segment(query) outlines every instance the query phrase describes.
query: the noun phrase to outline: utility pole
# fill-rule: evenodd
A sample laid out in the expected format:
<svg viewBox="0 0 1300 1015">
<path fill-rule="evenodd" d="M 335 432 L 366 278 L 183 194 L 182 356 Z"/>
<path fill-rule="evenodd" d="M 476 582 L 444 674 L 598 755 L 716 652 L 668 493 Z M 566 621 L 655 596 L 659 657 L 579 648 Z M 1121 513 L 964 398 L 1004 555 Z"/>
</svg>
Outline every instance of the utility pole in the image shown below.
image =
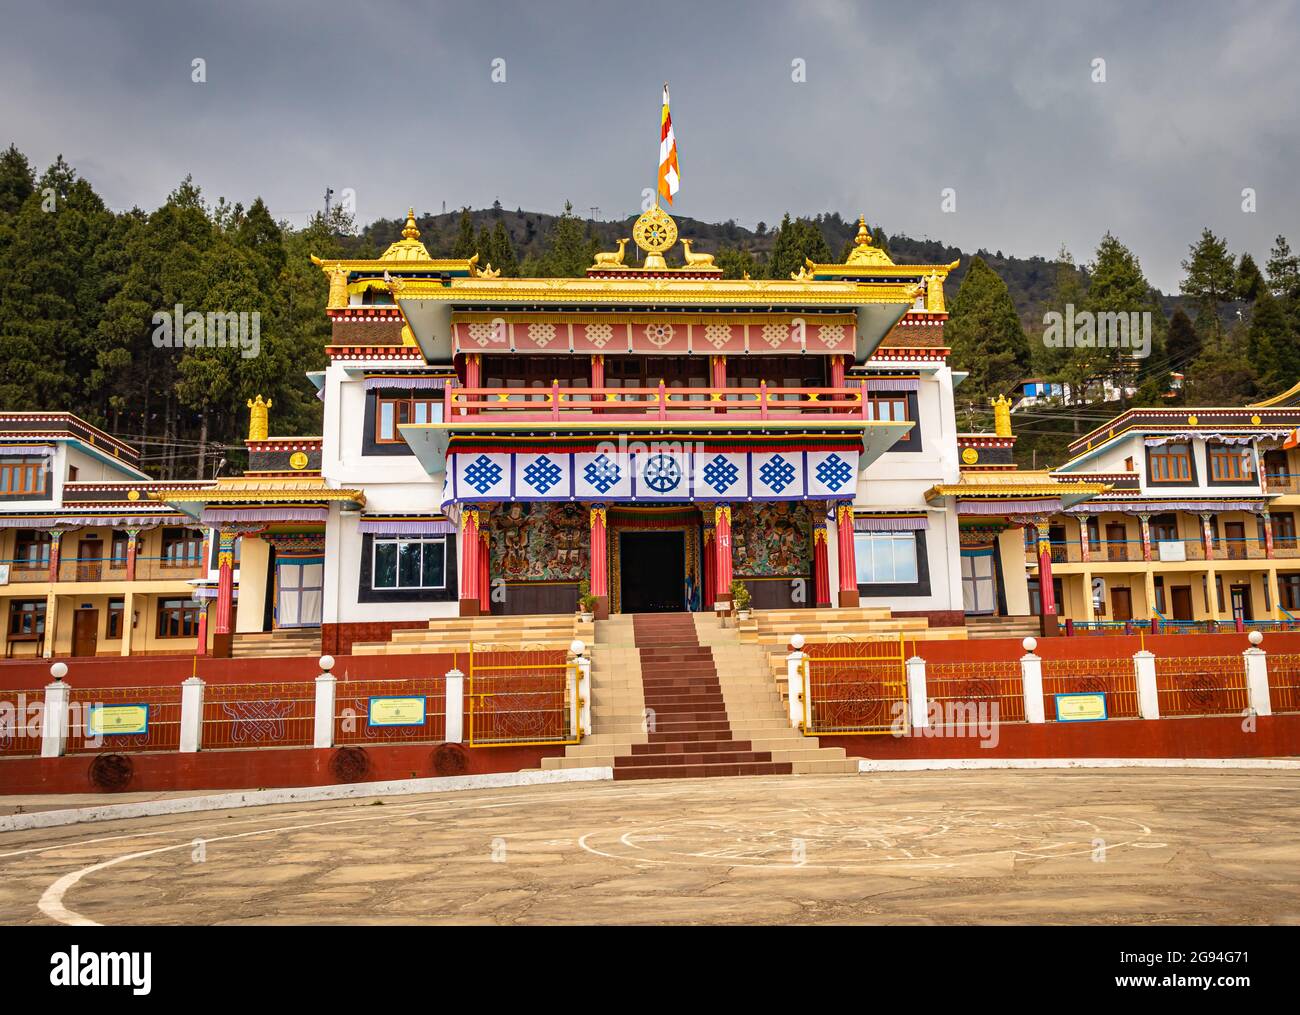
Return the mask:
<svg viewBox="0 0 1300 1015">
<path fill-rule="evenodd" d="M 600 210 L 599 206 L 590 206 L 589 209 L 591 213 L 591 218 L 593 222 L 599 217 Z"/>
<path fill-rule="evenodd" d="M 327 187 L 324 196 L 324 218 L 327 224 L 330 216 L 330 204 L 331 198 L 334 192 L 332 188 Z"/>
</svg>

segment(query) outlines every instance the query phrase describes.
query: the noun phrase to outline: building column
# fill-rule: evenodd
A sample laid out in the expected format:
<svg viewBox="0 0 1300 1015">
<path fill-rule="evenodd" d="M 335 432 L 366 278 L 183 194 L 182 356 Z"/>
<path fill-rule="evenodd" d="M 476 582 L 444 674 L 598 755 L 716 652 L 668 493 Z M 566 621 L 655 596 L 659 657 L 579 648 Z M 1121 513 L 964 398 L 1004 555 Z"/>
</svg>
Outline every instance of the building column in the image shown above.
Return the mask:
<svg viewBox="0 0 1300 1015">
<path fill-rule="evenodd" d="M 1088 516 L 1082 516 L 1079 518 L 1080 540 L 1080 558 L 1083 563 L 1089 563 L 1091 559 L 1091 553 L 1088 524 Z"/>
<path fill-rule="evenodd" d="M 840 355 L 835 355 L 830 357 L 830 386 L 833 388 L 843 388 L 845 385 L 845 357 Z"/>
<path fill-rule="evenodd" d="M 1211 527 L 1211 522 L 1212 514 L 1208 513 L 1200 513 L 1200 517 L 1202 525 L 1202 536 L 1205 561 L 1213 561 L 1215 558 L 1213 540 L 1213 531 Z"/>
<path fill-rule="evenodd" d="M 1266 578 L 1271 611 L 1273 619 L 1282 620 L 1282 610 L 1280 602 L 1280 589 L 1276 567 L 1269 567 Z"/>
<path fill-rule="evenodd" d="M 1089 570 L 1084 570 L 1082 574 L 1084 606 L 1084 618 L 1086 622 L 1091 623 L 1095 622 L 1096 618 L 1095 604 L 1092 589 L 1093 573 Z"/>
<path fill-rule="evenodd" d="M 58 619 L 58 598 L 54 591 L 47 592 L 46 603 L 45 628 L 42 650 L 43 657 L 47 659 L 53 658 L 55 649 Z"/>
<path fill-rule="evenodd" d="M 603 354 L 591 354 L 590 361 L 590 384 L 593 389 L 599 389 L 604 387 L 605 381 L 605 363 Z"/>
<path fill-rule="evenodd" d="M 463 508 L 460 514 L 461 532 L 459 569 L 459 612 L 461 616 L 476 616 L 480 614 L 479 593 L 479 581 L 480 577 L 479 562 L 481 547 L 479 536 L 479 511 L 469 508 Z"/>
<path fill-rule="evenodd" d="M 814 605 L 818 608 L 831 607 L 829 576 L 827 534 L 825 526 L 816 526 L 813 531 L 814 541 L 813 567 L 814 573 Z"/>
<path fill-rule="evenodd" d="M 136 563 L 139 541 L 140 529 L 127 529 L 128 538 L 125 580 L 130 583 L 136 579 Z"/>
<path fill-rule="evenodd" d="M 715 610 L 720 613 L 729 612 L 731 607 L 732 562 L 731 507 L 726 504 L 720 504 L 715 507 L 715 595 L 714 600 Z"/>
<path fill-rule="evenodd" d="M 133 639 L 133 621 L 135 605 L 135 592 L 129 588 L 124 592 L 122 626 L 122 634 L 120 656 L 127 656 L 131 654 Z"/>
<path fill-rule="evenodd" d="M 716 566 L 715 553 L 715 530 L 712 526 L 704 527 L 703 534 L 702 575 L 701 610 L 709 610 L 713 608 L 715 599 L 716 585 L 715 570 Z"/>
<path fill-rule="evenodd" d="M 213 643 L 213 656 L 220 658 L 231 657 L 233 637 L 232 631 L 233 595 L 233 562 L 236 533 L 229 530 L 220 530 L 218 538 L 218 580 L 216 610 Z"/>
<path fill-rule="evenodd" d="M 1153 569 L 1147 568 L 1144 572 L 1144 588 L 1147 604 L 1148 619 L 1152 619 L 1156 616 L 1157 608 L 1155 586 L 1155 575 Z"/>
<path fill-rule="evenodd" d="M 593 505 L 590 510 L 590 593 L 596 600 L 595 613 L 596 619 L 607 619 L 609 614 L 608 540 L 607 535 L 607 508 L 603 505 Z"/>
<path fill-rule="evenodd" d="M 480 532 L 479 577 L 479 603 L 480 613 L 486 615 L 491 614 L 490 540 L 490 531 L 484 527 Z"/>
<path fill-rule="evenodd" d="M 1043 636 L 1055 636 L 1058 632 L 1057 607 L 1052 567 L 1049 522 L 1046 520 L 1035 523 L 1039 566 L 1039 585 L 1041 609 L 1040 628 Z M 1090 584 L 1086 594 L 1091 598 L 1091 589 Z"/>
<path fill-rule="evenodd" d="M 1264 536 L 1264 541 L 1265 557 L 1270 559 L 1274 557 L 1274 539 L 1271 515 L 1268 511 L 1262 511 L 1259 516 L 1262 524 Z"/>
<path fill-rule="evenodd" d="M 1150 514 L 1140 514 L 1139 517 L 1143 559 L 1144 563 L 1152 561 L 1152 550 L 1150 534 Z"/>
<path fill-rule="evenodd" d="M 727 359 L 725 355 L 715 355 L 710 357 L 710 388 L 717 390 L 725 389 L 727 385 L 727 374 L 726 365 Z M 714 413 L 725 413 L 727 409 L 725 403 L 720 402 L 715 406 Z M 717 395 L 720 400 L 722 395 Z"/>
<path fill-rule="evenodd" d="M 836 509 L 839 573 L 839 607 L 855 607 L 859 605 L 859 594 L 857 585 L 852 503 L 847 502 L 838 504 Z"/>
<path fill-rule="evenodd" d="M 465 388 L 476 389 L 481 387 L 481 355 L 477 353 L 468 353 L 465 359 Z M 477 408 L 470 407 L 464 410 L 465 414 L 470 415 L 478 414 Z M 480 396 L 469 396 L 472 400 Z"/>
<path fill-rule="evenodd" d="M 53 584 L 59 581 L 62 529 L 49 529 L 51 542 L 48 565 L 48 581 Z"/>
<path fill-rule="evenodd" d="M 1205 580 L 1205 593 L 1206 609 L 1210 619 L 1216 621 L 1222 620 L 1218 591 L 1218 573 L 1216 568 L 1212 565 L 1207 568 Z"/>
</svg>

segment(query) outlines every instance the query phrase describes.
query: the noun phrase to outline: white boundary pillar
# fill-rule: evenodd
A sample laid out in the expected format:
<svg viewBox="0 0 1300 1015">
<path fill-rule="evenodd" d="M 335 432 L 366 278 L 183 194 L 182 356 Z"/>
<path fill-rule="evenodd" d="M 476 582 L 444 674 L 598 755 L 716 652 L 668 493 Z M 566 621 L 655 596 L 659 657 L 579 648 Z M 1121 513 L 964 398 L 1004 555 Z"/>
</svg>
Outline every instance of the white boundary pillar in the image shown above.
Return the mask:
<svg viewBox="0 0 1300 1015">
<path fill-rule="evenodd" d="M 1134 654 L 1135 681 L 1137 694 L 1139 716 L 1144 719 L 1159 719 L 1160 715 L 1155 663 L 1153 652 L 1143 650 Z"/>
<path fill-rule="evenodd" d="M 41 757 L 58 757 L 64 755 L 67 742 L 70 693 L 70 686 L 61 679 L 67 674 L 67 665 L 59 662 L 51 665 L 50 672 L 54 679 L 52 683 L 46 685 L 44 703 L 42 714 L 42 728 Z"/>
<path fill-rule="evenodd" d="M 590 656 L 586 654 L 586 645 L 579 639 L 575 639 L 570 646 L 578 670 L 577 693 L 579 710 L 578 721 L 583 737 L 592 733 L 591 671 L 592 663 Z"/>
<path fill-rule="evenodd" d="M 793 649 L 787 656 L 787 682 L 789 717 L 792 728 L 799 728 L 804 718 L 803 689 L 803 664 L 807 656 L 802 651 L 806 639 L 800 634 L 794 634 L 789 641 Z"/>
<path fill-rule="evenodd" d="M 201 748 L 205 682 L 196 676 L 184 680 L 182 684 L 179 749 L 181 753 L 196 753 Z"/>
<path fill-rule="evenodd" d="M 329 748 L 333 746 L 337 680 L 330 671 L 334 664 L 333 656 L 322 655 L 319 662 L 322 672 L 315 680 L 314 748 Z"/>
<path fill-rule="evenodd" d="M 450 743 L 462 743 L 464 739 L 464 673 L 454 667 L 445 674 L 445 725 L 444 740 Z"/>
<path fill-rule="evenodd" d="M 906 678 L 909 704 L 910 724 L 913 729 L 929 727 L 929 717 L 926 666 L 925 660 L 917 655 L 906 661 Z"/>
<path fill-rule="evenodd" d="M 1026 651 L 1025 655 L 1021 657 L 1022 688 L 1025 716 L 1028 723 L 1042 724 L 1046 722 L 1043 694 L 1042 659 L 1033 652 L 1038 643 L 1034 637 L 1028 637 L 1023 640 L 1022 644 Z"/>
<path fill-rule="evenodd" d="M 1262 632 L 1252 631 L 1249 636 L 1251 647 L 1244 651 L 1245 678 L 1249 705 L 1256 715 L 1265 716 L 1272 715 L 1270 690 L 1268 680 L 1267 661 L 1266 654 L 1259 646 L 1263 639 Z"/>
</svg>

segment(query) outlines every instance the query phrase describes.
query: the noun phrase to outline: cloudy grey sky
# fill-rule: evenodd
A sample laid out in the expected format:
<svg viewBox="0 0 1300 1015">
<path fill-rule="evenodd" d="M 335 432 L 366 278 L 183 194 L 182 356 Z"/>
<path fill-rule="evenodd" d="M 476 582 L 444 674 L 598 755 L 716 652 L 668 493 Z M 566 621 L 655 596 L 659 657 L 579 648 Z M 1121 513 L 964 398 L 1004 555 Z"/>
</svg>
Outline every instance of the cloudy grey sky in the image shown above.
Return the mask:
<svg viewBox="0 0 1300 1015">
<path fill-rule="evenodd" d="M 1206 224 L 1262 263 L 1278 231 L 1300 247 L 1300 195 L 1297 191 L 1300 4 L 1278 0 L 1234 4 L 1196 0 L 1039 2 L 673 2 L 332 0 L 0 1 L 0 145 L 13 140 L 42 168 L 60 151 L 116 207 L 155 207 L 187 172 L 213 197 L 265 198 L 276 215 L 301 225 L 329 186 L 356 190 L 358 219 L 492 202 L 538 210 L 598 206 L 607 219 L 638 211 L 642 187 L 654 185 L 661 82 L 670 82 L 682 173 L 679 212 L 708 220 L 777 221 L 783 211 L 866 213 L 890 230 L 1009 253 L 1053 255 L 1062 243 L 1086 261 L 1107 228 L 1136 250 L 1153 284 L 1176 289 L 1187 246 Z M 1242 188 L 1255 188 L 1257 212 L 1242 213 Z M 206 83 L 191 82 L 191 61 L 206 60 Z M 956 189 L 956 213 L 941 211 L 941 191 Z M 1092 81 L 1095 58 L 1105 59 L 1105 84 Z M 806 82 L 791 80 L 794 60 L 806 62 Z M 490 78 L 497 59 L 505 61 L 505 82 Z"/>
</svg>

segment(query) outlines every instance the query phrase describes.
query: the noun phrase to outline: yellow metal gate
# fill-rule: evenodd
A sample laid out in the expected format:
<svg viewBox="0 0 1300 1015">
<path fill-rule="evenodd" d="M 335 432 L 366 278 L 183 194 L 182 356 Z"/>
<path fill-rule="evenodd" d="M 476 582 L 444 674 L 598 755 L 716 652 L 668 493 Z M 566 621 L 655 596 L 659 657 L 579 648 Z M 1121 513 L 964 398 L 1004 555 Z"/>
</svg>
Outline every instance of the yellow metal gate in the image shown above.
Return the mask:
<svg viewBox="0 0 1300 1015">
<path fill-rule="evenodd" d="M 578 684 L 579 672 L 576 663 L 569 661 L 562 650 L 505 650 L 477 647 L 471 644 L 468 663 L 468 742 L 471 747 L 575 744 L 581 740 Z"/>
<path fill-rule="evenodd" d="M 859 641 L 806 646 L 802 662 L 803 734 L 808 736 L 906 733 L 909 728 L 904 640 L 900 635 Z"/>
</svg>

